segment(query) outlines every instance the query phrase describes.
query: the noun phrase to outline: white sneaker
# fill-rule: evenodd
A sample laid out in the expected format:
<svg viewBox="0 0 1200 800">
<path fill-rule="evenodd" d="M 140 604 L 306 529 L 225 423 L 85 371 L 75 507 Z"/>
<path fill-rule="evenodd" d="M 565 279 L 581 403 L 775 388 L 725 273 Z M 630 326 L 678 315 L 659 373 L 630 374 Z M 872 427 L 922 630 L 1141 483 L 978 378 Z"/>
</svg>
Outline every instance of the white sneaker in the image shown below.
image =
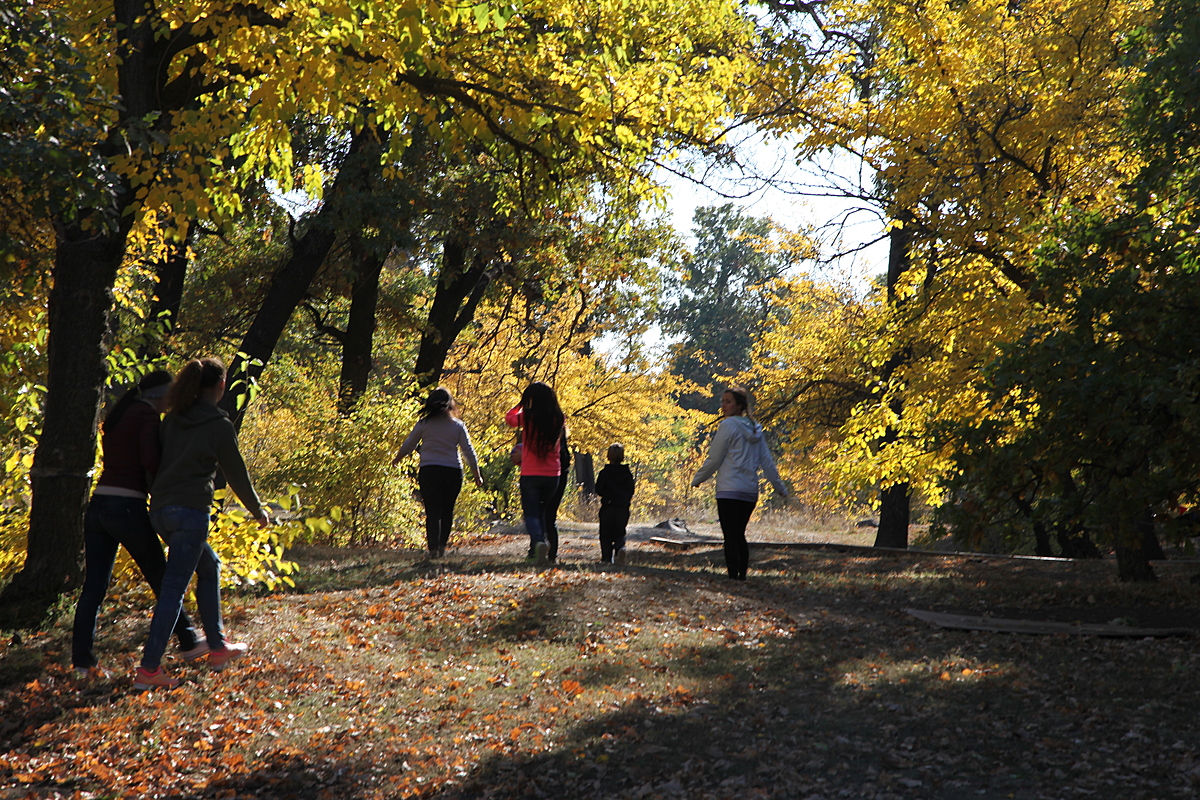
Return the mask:
<svg viewBox="0 0 1200 800">
<path fill-rule="evenodd" d="M 622 547 L 615 551 L 613 558 L 613 563 L 616 565 L 625 565 L 627 556 L 626 553 L 626 549 Z"/>
<path fill-rule="evenodd" d="M 541 565 L 546 564 L 549 550 L 548 542 L 542 541 L 536 544 L 534 548 L 534 559 L 536 564 Z"/>
</svg>

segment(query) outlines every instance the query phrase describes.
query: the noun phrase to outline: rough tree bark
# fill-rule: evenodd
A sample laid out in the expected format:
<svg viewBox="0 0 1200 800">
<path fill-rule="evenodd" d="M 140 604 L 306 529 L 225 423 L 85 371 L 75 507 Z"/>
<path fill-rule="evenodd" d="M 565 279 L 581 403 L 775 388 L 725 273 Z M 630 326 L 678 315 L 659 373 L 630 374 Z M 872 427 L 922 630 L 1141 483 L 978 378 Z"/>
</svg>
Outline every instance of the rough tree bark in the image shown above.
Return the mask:
<svg viewBox="0 0 1200 800">
<path fill-rule="evenodd" d="M 386 257 L 375 253 L 366 253 L 359 257 L 357 271 L 352 285 L 350 311 L 346 330 L 342 339 L 341 371 L 339 381 L 339 412 L 344 415 L 349 414 L 366 389 L 371 371 L 373 355 L 373 336 L 375 329 L 380 274 Z"/>
<path fill-rule="evenodd" d="M 473 318 L 476 310 L 495 274 L 492 256 L 487 250 L 478 248 L 467 266 L 468 245 L 460 235 L 451 232 L 443 242 L 443 260 L 438 282 L 422 334 L 414 369 L 420 389 L 435 387 L 441 378 L 449 351 L 457 337 Z"/>
<path fill-rule="evenodd" d="M 48 367 L 42 429 L 30 474 L 32 498 L 25 564 L 0 596 L 0 626 L 20 627 L 37 625 L 57 596 L 76 585 L 81 577 L 82 526 L 95 455 L 95 436 L 107 375 L 106 338 L 113 301 L 112 288 L 123 257 L 132 220 L 121 212 L 134 200 L 127 181 L 119 181 L 111 206 L 78 210 L 76 221 L 57 220 L 53 280 L 48 306 Z M 119 59 L 118 79 L 121 107 L 119 123 L 99 148 L 102 155 L 114 155 L 125 148 L 126 133 L 163 108 L 162 99 L 168 78 L 165 66 L 175 46 L 157 35 L 143 2 L 115 0 L 113 21 Z M 82 220 L 91 223 L 85 231 Z"/>
<path fill-rule="evenodd" d="M 908 530 L 910 518 L 910 486 L 906 481 L 881 490 L 880 499 L 880 521 L 874 546 L 904 549 L 908 547 Z M 911 265 L 911 215 L 902 212 L 898 217 L 899 225 L 893 227 L 889 235 L 889 260 L 887 278 L 888 303 L 896 305 L 901 302 L 896 290 L 901 278 Z M 906 349 L 894 354 L 884 366 L 881 378 L 885 383 L 911 356 Z M 887 446 L 898 439 L 898 432 L 889 426 L 883 437 L 883 447 Z M 898 398 L 891 402 L 891 410 L 899 417 L 903 412 L 903 401 Z"/>
<path fill-rule="evenodd" d="M 345 195 L 366 180 L 365 172 L 378 168 L 378 163 L 371 164 L 371 156 L 377 152 L 377 139 L 372 131 L 364 129 L 354 134 L 345 160 L 330 190 L 329 198 L 313 218 L 307 231 L 296 243 L 288 260 L 273 276 L 269 289 L 229 368 L 228 389 L 220 405 L 239 428 L 248 406 L 249 388 L 260 376 L 273 355 L 274 350 L 294 311 L 308 293 L 313 280 L 335 241 L 337 229 L 336 218 L 348 210 L 343 208 Z"/>
</svg>

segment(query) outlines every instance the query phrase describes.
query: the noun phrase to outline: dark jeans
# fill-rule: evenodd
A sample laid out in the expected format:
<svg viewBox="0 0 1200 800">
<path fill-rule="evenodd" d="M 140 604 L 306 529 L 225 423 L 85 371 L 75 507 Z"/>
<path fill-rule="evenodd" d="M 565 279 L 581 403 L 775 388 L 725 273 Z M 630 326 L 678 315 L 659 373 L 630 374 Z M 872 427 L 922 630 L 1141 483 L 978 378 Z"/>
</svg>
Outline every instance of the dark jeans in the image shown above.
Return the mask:
<svg viewBox="0 0 1200 800">
<path fill-rule="evenodd" d="M 522 475 L 519 481 L 522 509 L 525 527 L 530 537 L 531 548 L 540 542 L 547 541 L 546 534 L 547 509 L 558 488 L 560 476 L 528 476 Z"/>
<path fill-rule="evenodd" d="M 718 515 L 724 539 L 724 554 L 729 576 L 743 581 L 746 577 L 749 560 L 749 550 L 745 535 L 747 525 L 757 502 L 717 498 Z"/>
<path fill-rule="evenodd" d="M 599 512 L 599 536 L 602 560 L 607 563 L 611 563 L 614 553 L 625 546 L 626 528 L 629 520 L 630 510 L 628 506 L 610 505 L 601 505 Z"/>
<path fill-rule="evenodd" d="M 207 541 L 210 518 L 208 511 L 178 506 L 168 506 L 153 512 L 152 523 L 169 545 L 167 565 L 142 659 L 142 667 L 152 671 L 158 668 L 169 637 L 171 622 L 176 618 L 193 574 L 197 576 L 196 593 L 198 608 L 209 646 L 213 650 L 222 650 L 225 642 L 220 607 L 219 560 Z"/>
<path fill-rule="evenodd" d="M 87 507 L 84 525 L 85 557 L 86 574 L 74 617 L 72 644 L 72 659 L 74 667 L 89 668 L 98 664 L 93 648 L 98 614 L 110 584 L 114 563 L 119 547 L 124 546 L 157 596 L 160 590 L 166 564 L 161 544 L 151 524 L 145 499 L 94 494 Z M 180 609 L 175 621 L 174 630 L 182 650 L 192 650 L 198 643 L 189 618 Z"/>
<path fill-rule="evenodd" d="M 418 484 L 426 514 L 426 535 L 429 552 L 436 552 L 445 548 L 449 539 L 454 518 L 454 508 L 462 486 L 462 469 L 437 465 L 427 465 L 418 470 Z"/>
<path fill-rule="evenodd" d="M 557 489 L 549 499 L 545 514 L 545 536 L 548 543 L 548 558 L 551 562 L 556 560 L 559 546 L 559 541 L 557 525 L 557 514 L 567 487 L 569 477 L 566 473 L 559 476 Z"/>
</svg>

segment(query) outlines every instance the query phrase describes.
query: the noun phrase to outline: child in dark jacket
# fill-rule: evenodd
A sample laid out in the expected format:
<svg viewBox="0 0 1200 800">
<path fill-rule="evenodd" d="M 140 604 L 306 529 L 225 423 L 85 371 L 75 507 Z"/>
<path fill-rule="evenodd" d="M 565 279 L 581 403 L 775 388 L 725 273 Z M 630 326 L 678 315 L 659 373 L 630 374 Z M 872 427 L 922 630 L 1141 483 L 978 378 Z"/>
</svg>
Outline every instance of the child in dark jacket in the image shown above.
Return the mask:
<svg viewBox="0 0 1200 800">
<path fill-rule="evenodd" d="M 626 559 L 625 538 L 630 511 L 630 505 L 635 489 L 635 482 L 629 467 L 624 463 L 624 447 L 620 444 L 612 444 L 607 451 L 608 465 L 601 470 L 596 480 L 596 491 L 602 500 L 599 515 L 599 536 L 601 548 L 601 563 L 624 564 Z"/>
</svg>

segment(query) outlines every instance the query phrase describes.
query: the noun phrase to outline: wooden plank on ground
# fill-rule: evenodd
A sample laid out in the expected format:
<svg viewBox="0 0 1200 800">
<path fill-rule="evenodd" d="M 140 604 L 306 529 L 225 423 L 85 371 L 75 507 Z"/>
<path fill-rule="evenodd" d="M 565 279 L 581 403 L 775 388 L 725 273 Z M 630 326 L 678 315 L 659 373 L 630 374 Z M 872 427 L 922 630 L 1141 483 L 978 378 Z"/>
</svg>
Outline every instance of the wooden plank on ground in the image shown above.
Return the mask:
<svg viewBox="0 0 1200 800">
<path fill-rule="evenodd" d="M 970 630 L 1009 633 L 1086 635 L 1119 638 L 1136 638 L 1178 636 L 1193 636 L 1197 632 L 1190 628 L 1144 628 L 1112 624 L 1090 624 L 1037 620 L 1022 620 L 943 613 L 908 608 L 904 610 L 909 615 L 947 629 Z"/>
</svg>

